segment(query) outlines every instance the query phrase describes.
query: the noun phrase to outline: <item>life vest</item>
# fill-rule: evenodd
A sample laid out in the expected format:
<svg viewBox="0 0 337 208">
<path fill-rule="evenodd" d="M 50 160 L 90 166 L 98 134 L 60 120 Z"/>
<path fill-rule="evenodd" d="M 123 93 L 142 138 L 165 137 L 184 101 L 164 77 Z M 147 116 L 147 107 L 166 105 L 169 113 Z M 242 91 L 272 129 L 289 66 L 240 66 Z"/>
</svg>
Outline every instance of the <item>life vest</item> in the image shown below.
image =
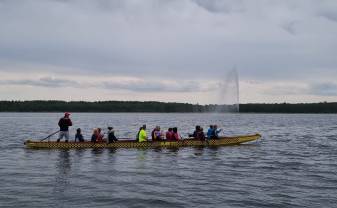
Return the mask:
<svg viewBox="0 0 337 208">
<path fill-rule="evenodd" d="M 180 137 L 178 133 L 174 133 L 174 131 L 172 135 L 172 140 L 176 140 L 176 141 L 180 140 Z"/>
<path fill-rule="evenodd" d="M 144 129 L 140 130 L 139 135 L 138 139 L 139 137 L 138 141 L 141 142 L 147 141 L 147 134 L 145 130 Z"/>
<path fill-rule="evenodd" d="M 173 138 L 172 139 L 173 133 L 174 132 L 167 131 L 166 134 L 166 140 L 172 140 Z"/>
<path fill-rule="evenodd" d="M 98 134 L 97 136 L 97 140 L 96 141 L 98 142 L 102 142 L 103 140 L 104 135 L 102 134 Z"/>
</svg>

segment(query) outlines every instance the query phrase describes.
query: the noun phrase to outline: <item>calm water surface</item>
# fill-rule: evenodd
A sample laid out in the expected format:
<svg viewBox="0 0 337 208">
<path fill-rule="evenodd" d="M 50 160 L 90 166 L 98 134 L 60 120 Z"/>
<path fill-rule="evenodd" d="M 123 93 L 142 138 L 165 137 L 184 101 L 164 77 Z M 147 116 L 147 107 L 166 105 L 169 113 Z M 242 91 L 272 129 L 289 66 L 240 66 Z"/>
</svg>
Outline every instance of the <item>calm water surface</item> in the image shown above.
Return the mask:
<svg viewBox="0 0 337 208">
<path fill-rule="evenodd" d="M 216 123 L 223 128 L 226 135 L 248 134 L 259 132 L 264 136 L 261 140 L 245 145 L 216 148 L 149 149 L 85 150 L 32 150 L 24 148 L 23 141 L 28 138 L 42 138 L 57 130 L 57 123 L 61 113 L 0 113 L 0 207 L 208 207 L 337 207 L 337 115 L 254 114 L 106 114 L 74 113 L 72 117 L 74 124 L 71 133 L 73 138 L 75 128 L 80 127 L 84 130 L 85 139 L 89 139 L 92 128 L 112 125 L 118 130 L 116 134 L 121 137 L 134 137 L 140 125 L 146 123 L 150 129 L 157 124 L 166 129 L 171 126 L 178 126 L 183 137 L 193 130 L 193 126 L 200 125 L 206 126 L 210 123 Z"/>
</svg>

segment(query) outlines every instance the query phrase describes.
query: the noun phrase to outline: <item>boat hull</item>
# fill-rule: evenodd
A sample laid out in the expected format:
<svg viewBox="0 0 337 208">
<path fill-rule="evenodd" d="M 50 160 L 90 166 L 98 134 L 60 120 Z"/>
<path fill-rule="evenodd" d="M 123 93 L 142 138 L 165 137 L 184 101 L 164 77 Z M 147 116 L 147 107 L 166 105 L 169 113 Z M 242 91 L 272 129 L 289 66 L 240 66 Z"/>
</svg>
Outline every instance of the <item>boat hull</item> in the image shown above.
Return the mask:
<svg viewBox="0 0 337 208">
<path fill-rule="evenodd" d="M 236 145 L 247 142 L 253 141 L 258 139 L 262 136 L 259 134 L 254 135 L 237 136 L 229 137 L 222 137 L 218 139 L 214 139 L 203 141 L 190 138 L 178 141 L 154 141 L 156 142 L 149 141 L 143 142 L 139 142 L 128 140 L 124 141 L 120 141 L 108 144 L 106 143 L 79 142 L 66 142 L 44 141 L 37 141 L 29 140 L 25 141 L 26 148 L 33 148 L 56 149 L 71 149 L 94 148 L 159 148 L 164 147 L 162 148 L 183 147 L 211 147 L 232 145 Z"/>
</svg>

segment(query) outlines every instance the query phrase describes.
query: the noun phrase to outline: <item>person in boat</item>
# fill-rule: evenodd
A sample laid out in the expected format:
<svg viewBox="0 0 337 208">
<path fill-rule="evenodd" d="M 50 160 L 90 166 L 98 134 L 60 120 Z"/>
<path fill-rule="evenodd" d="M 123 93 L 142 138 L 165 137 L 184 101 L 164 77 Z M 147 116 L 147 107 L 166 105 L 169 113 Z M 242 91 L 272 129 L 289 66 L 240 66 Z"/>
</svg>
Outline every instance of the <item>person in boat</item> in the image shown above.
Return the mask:
<svg viewBox="0 0 337 208">
<path fill-rule="evenodd" d="M 155 135 L 158 141 L 159 140 L 164 140 L 165 136 L 164 137 L 164 133 L 161 129 L 160 131 L 160 126 L 159 129 L 156 133 L 155 131 Z"/>
<path fill-rule="evenodd" d="M 113 127 L 108 127 L 108 143 L 112 143 L 118 141 L 118 140 L 115 135 L 114 132 L 115 134 Z"/>
<path fill-rule="evenodd" d="M 195 128 L 195 131 L 193 133 L 193 137 L 196 138 L 201 129 L 201 128 L 198 124 Z"/>
<path fill-rule="evenodd" d="M 193 137 L 196 139 L 203 140 L 205 140 L 205 135 L 203 131 L 203 128 L 202 127 L 198 125 L 199 126 L 196 126 L 195 130 L 192 136 Z"/>
<path fill-rule="evenodd" d="M 97 138 L 97 142 L 103 142 L 104 140 L 104 134 L 102 133 L 102 129 L 101 128 L 97 128 L 98 133 Z"/>
<path fill-rule="evenodd" d="M 189 137 L 192 137 L 197 138 L 198 131 L 199 133 L 201 128 L 198 124 L 195 128 L 195 132 L 194 130 L 193 134 L 189 134 Z"/>
<path fill-rule="evenodd" d="M 160 126 L 156 126 L 151 133 L 152 141 L 158 141 L 163 139 L 164 137 L 163 133 L 160 128 Z"/>
<path fill-rule="evenodd" d="M 196 137 L 194 138 L 201 140 L 205 140 L 206 136 L 205 138 L 205 135 L 203 131 L 203 129 L 201 126 L 199 130 L 196 134 Z"/>
<path fill-rule="evenodd" d="M 144 142 L 148 140 L 147 134 L 146 131 L 146 125 L 143 125 L 140 131 L 139 130 L 138 138 L 138 142 Z"/>
<path fill-rule="evenodd" d="M 138 132 L 136 136 L 136 140 L 138 143 L 139 139 L 139 134 L 143 127 L 140 127 Z"/>
<path fill-rule="evenodd" d="M 58 125 L 60 127 L 59 138 L 58 137 L 57 142 L 60 142 L 61 138 L 62 140 L 64 136 L 65 138 L 65 142 L 68 142 L 69 138 L 69 126 L 72 126 L 72 122 L 69 116 L 70 116 L 70 113 L 66 112 L 63 117 L 59 120 Z"/>
<path fill-rule="evenodd" d="M 75 138 L 75 142 L 78 142 L 76 141 L 80 142 L 84 142 L 84 140 L 83 136 L 81 132 L 81 130 L 79 127 L 76 131 Z"/>
<path fill-rule="evenodd" d="M 218 139 L 219 138 L 219 134 L 222 130 L 223 129 L 218 129 L 217 125 L 214 125 L 213 128 L 213 136 L 212 134 L 211 138 Z"/>
<path fill-rule="evenodd" d="M 177 127 L 175 127 L 171 130 L 173 130 L 172 139 L 172 140 L 179 141 L 181 138 L 180 133 L 179 135 Z"/>
<path fill-rule="evenodd" d="M 173 128 L 168 128 L 168 131 L 166 133 L 166 140 L 172 140 L 173 138 Z"/>
<path fill-rule="evenodd" d="M 153 140 L 154 142 L 156 138 L 155 137 L 155 131 L 157 131 L 158 126 L 157 126 L 152 130 L 151 135 L 152 142 Z"/>
<path fill-rule="evenodd" d="M 98 134 L 98 129 L 95 128 L 93 131 L 93 133 L 91 137 L 91 142 L 94 142 L 94 144 L 97 140 L 99 133 Z"/>
<path fill-rule="evenodd" d="M 210 126 L 207 132 L 207 138 L 210 139 L 211 139 L 212 135 L 213 135 L 214 129 L 213 125 L 210 125 Z"/>
</svg>

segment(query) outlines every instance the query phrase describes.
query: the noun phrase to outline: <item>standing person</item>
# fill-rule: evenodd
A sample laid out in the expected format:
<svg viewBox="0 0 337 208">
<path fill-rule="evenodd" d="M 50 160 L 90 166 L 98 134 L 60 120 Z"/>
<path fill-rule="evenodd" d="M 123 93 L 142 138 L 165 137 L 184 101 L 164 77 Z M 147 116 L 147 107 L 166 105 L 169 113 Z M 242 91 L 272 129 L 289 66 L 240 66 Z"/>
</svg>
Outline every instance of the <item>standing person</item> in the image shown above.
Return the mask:
<svg viewBox="0 0 337 208">
<path fill-rule="evenodd" d="M 75 141 L 76 143 L 78 139 L 79 142 L 84 142 L 84 140 L 83 136 L 81 132 L 81 129 L 79 128 L 75 131 L 77 131 L 75 135 Z"/>
<path fill-rule="evenodd" d="M 118 140 L 115 135 L 114 132 L 114 131 L 113 127 L 108 127 L 108 143 L 112 143 L 118 141 Z"/>
<path fill-rule="evenodd" d="M 148 137 L 147 136 L 146 129 L 146 125 L 143 125 L 143 126 L 140 131 L 138 137 L 138 142 L 143 142 L 147 141 Z"/>
<path fill-rule="evenodd" d="M 68 142 L 69 138 L 69 126 L 72 126 L 72 122 L 70 118 L 69 119 L 70 113 L 66 112 L 63 117 L 59 120 L 58 125 L 60 127 L 59 138 L 58 137 L 57 142 L 60 142 L 61 138 L 62 140 L 64 136 L 65 138 L 65 142 Z"/>
</svg>

